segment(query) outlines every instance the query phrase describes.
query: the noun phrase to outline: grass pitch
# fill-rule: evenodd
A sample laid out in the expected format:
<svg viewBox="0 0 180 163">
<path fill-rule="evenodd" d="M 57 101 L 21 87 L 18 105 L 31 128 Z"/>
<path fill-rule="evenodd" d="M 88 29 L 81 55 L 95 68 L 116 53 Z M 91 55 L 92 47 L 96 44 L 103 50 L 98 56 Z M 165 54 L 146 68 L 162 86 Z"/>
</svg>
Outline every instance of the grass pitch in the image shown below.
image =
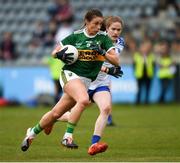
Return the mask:
<svg viewBox="0 0 180 163">
<path fill-rule="evenodd" d="M 26 129 L 35 125 L 40 119 L 43 114 L 48 111 L 49 108 L 45 107 L 41 107 L 28 109 L 25 107 L 0 108 L 0 123 L 1 127 L 0 132 L 0 161 L 13 161 L 17 162 L 24 161 L 34 161 L 39 162 L 44 161 L 73 162 L 71 161 L 85 162 L 104 161 L 102 162 L 121 161 L 161 161 L 165 162 L 170 161 L 180 161 L 180 105 L 171 104 L 173 105 L 153 105 L 147 106 L 143 105 L 139 106 L 129 105 L 113 105 L 113 116 L 116 127 L 107 127 L 104 133 L 102 140 L 108 143 L 109 147 L 106 152 L 94 156 L 90 156 L 87 154 L 87 150 L 90 144 L 91 136 L 93 132 L 94 124 L 98 114 L 97 106 L 93 105 L 85 110 L 77 127 L 74 134 L 75 142 L 79 145 L 79 149 L 75 150 L 70 150 L 65 148 L 60 145 L 60 141 L 66 128 L 66 124 L 62 122 L 56 124 L 51 135 L 45 136 L 43 132 L 38 135 L 27 152 L 21 152 L 20 147 L 21 143 L 25 135 Z"/>
</svg>

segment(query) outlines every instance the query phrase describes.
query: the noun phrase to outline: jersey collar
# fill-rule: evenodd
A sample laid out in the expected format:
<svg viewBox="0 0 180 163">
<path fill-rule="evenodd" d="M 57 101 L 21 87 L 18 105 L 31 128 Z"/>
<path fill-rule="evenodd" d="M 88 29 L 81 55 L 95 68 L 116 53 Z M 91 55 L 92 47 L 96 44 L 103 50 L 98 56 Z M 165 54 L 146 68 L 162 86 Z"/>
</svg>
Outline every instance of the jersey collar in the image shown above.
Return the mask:
<svg viewBox="0 0 180 163">
<path fill-rule="evenodd" d="M 83 31 L 86 37 L 93 38 L 98 34 L 91 36 L 86 32 L 86 28 L 84 28 Z"/>
</svg>

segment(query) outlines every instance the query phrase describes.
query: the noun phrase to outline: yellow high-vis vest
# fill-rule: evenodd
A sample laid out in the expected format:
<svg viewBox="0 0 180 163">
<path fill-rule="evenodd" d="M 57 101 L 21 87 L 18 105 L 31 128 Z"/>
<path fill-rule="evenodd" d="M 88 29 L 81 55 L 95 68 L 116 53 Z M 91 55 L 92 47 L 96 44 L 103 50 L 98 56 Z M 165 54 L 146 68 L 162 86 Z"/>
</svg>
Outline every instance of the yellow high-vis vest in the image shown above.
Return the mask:
<svg viewBox="0 0 180 163">
<path fill-rule="evenodd" d="M 160 79 L 167 78 L 172 79 L 174 75 L 174 74 L 171 70 L 171 66 L 173 62 L 171 58 L 169 57 L 162 57 L 159 62 L 160 66 L 157 74 Z"/>
<path fill-rule="evenodd" d="M 48 63 L 50 70 L 51 75 L 54 80 L 59 80 L 59 77 L 61 73 L 60 73 L 62 69 L 62 68 L 64 65 L 64 63 L 62 61 L 52 57 L 49 57 L 48 62 Z"/>
<path fill-rule="evenodd" d="M 144 57 L 138 52 L 137 51 L 134 55 L 135 69 L 135 77 L 139 79 L 140 78 L 143 76 L 144 67 L 144 63 L 146 67 L 147 75 L 149 78 L 153 77 L 154 73 L 154 56 L 151 52 L 148 56 L 147 54 L 146 62 L 145 64 L 144 62 Z"/>
</svg>

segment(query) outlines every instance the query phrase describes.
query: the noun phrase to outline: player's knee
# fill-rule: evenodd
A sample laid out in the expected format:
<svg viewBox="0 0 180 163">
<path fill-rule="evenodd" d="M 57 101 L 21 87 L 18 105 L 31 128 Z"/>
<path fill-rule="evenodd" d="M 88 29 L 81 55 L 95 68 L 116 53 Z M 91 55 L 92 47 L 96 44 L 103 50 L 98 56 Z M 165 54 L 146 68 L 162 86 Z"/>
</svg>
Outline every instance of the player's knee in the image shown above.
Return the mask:
<svg viewBox="0 0 180 163">
<path fill-rule="evenodd" d="M 106 115 L 109 115 L 111 111 L 111 106 L 110 105 L 106 105 L 108 106 L 104 107 L 104 110 L 103 108 L 101 112 Z"/>
<path fill-rule="evenodd" d="M 55 120 L 59 118 L 60 116 L 60 114 L 58 112 L 54 111 L 52 111 L 52 118 Z"/>
<path fill-rule="evenodd" d="M 80 101 L 77 102 L 81 109 L 82 107 L 83 111 L 88 104 L 89 106 L 90 101 L 89 103 L 89 98 L 84 97 L 78 100 Z"/>
</svg>

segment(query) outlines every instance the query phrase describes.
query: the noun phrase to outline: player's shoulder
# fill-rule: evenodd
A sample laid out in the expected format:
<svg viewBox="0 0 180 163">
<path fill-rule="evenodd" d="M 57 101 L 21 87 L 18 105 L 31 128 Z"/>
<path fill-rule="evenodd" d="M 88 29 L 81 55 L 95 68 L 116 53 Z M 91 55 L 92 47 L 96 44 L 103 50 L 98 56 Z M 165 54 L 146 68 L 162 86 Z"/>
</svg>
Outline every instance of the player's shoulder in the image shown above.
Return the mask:
<svg viewBox="0 0 180 163">
<path fill-rule="evenodd" d="M 125 41 L 123 37 L 119 37 L 117 40 L 117 44 L 123 46 L 125 45 Z"/>
<path fill-rule="evenodd" d="M 98 35 L 107 36 L 107 33 L 104 31 L 100 31 L 96 34 Z"/>
<path fill-rule="evenodd" d="M 73 34 L 79 34 L 83 33 L 83 29 L 81 29 L 74 31 Z"/>
</svg>

